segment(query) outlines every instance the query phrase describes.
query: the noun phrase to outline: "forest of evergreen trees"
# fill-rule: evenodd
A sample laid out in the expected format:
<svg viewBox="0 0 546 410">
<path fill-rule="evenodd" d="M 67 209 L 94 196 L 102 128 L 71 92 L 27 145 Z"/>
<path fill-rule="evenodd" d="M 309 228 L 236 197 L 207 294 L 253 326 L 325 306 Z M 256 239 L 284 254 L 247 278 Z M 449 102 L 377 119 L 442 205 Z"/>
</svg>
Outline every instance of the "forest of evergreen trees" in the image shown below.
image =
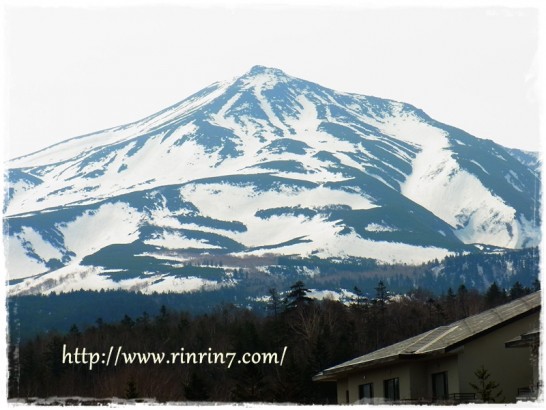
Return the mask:
<svg viewBox="0 0 546 410">
<path fill-rule="evenodd" d="M 506 291 L 495 282 L 483 294 L 462 285 L 437 296 L 425 289 L 415 289 L 404 296 L 392 297 L 384 281 L 376 284 L 373 297 L 366 297 L 362 290 L 354 288 L 355 297 L 349 305 L 327 299 L 320 301 L 309 298 L 309 291 L 303 281 L 297 281 L 288 289 L 270 289 L 266 315 L 231 304 L 221 304 L 205 313 L 190 313 L 161 306 L 156 310 L 135 315 L 125 313 L 120 321 L 109 323 L 98 317 L 94 325 L 83 328 L 73 325 L 67 333 L 54 332 L 42 333 L 24 342 L 11 339 L 8 356 L 10 398 L 61 397 L 75 396 L 101 398 L 119 397 L 129 399 L 152 398 L 160 402 L 173 401 L 336 403 L 335 385 L 330 383 L 312 383 L 312 376 L 325 368 L 415 335 L 435 327 L 469 316 L 527 294 L 540 288 L 537 280 L 532 287 L 526 287 L 517 282 Z M 234 364 L 229 368 L 224 364 L 119 364 L 115 366 L 98 363 L 90 370 L 88 364 L 62 364 L 63 346 L 72 353 L 77 349 L 108 354 L 109 348 L 122 346 L 124 352 L 180 352 L 182 347 L 188 352 L 235 352 L 239 358 L 245 352 L 280 352 L 287 346 L 283 364 Z"/>
<path fill-rule="evenodd" d="M 121 290 L 77 291 L 57 294 L 9 296 L 8 301 L 10 339 L 14 342 L 23 342 L 43 332 L 67 332 L 74 323 L 82 329 L 94 323 L 99 316 L 111 322 L 121 320 L 124 314 L 134 317 L 139 316 L 143 311 L 155 312 L 164 304 L 170 311 L 185 311 L 191 314 L 207 313 L 221 303 L 230 303 L 242 308 L 250 308 L 258 314 L 264 314 L 266 308 L 263 300 L 270 288 L 277 288 L 282 295 L 295 281 L 304 280 L 308 288 L 319 292 L 332 290 L 341 294 L 356 287 L 362 289 L 362 295 L 373 299 L 375 286 L 382 280 L 392 293 L 403 294 L 409 289 L 424 287 L 438 297 L 449 288 L 456 289 L 462 284 L 484 293 L 492 282 L 496 282 L 499 287 L 510 289 L 515 282 L 531 288 L 539 275 L 539 253 L 537 247 L 502 252 L 467 254 L 450 256 L 440 261 L 433 261 L 417 266 L 400 264 L 378 265 L 372 260 L 357 258 L 347 258 L 342 260 L 269 256 L 267 260 L 245 260 L 245 268 L 237 269 L 229 286 L 188 293 L 160 293 L 146 294 Z M 248 267 L 261 263 L 267 263 L 274 267 L 273 273 L 254 272 Z M 222 259 L 214 259 L 210 256 L 210 260 L 201 260 L 197 263 L 221 269 Z M 242 261 L 232 257 L 224 261 L 227 265 L 236 265 Z M 304 268 L 318 274 L 311 275 L 300 272 Z"/>
</svg>

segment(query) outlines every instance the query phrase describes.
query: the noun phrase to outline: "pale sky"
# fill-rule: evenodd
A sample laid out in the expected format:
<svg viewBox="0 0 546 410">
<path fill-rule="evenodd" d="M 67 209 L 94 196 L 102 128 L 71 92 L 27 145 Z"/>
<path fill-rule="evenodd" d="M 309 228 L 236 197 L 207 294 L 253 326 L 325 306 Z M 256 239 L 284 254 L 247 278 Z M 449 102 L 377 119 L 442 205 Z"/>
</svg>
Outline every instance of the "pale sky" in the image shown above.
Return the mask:
<svg viewBox="0 0 546 410">
<path fill-rule="evenodd" d="M 92 7 L 89 1 L 86 6 L 64 7 L 17 6 L 18 2 L 9 2 L 4 15 L 4 67 L 7 85 L 4 112 L 8 135 L 4 139 L 5 159 L 29 153 L 65 139 L 138 120 L 181 100 L 211 83 L 241 75 L 257 64 L 279 68 L 289 74 L 338 90 L 393 99 L 413 104 L 438 120 L 463 129 L 478 137 L 492 139 L 504 146 L 539 151 L 538 58 L 539 21 L 537 8 L 506 8 L 495 5 L 457 8 L 356 6 L 332 1 L 319 6 L 251 5 L 238 3 L 223 7 L 216 3 L 207 7 L 166 2 L 163 6 L 140 0 L 134 7 Z"/>
</svg>

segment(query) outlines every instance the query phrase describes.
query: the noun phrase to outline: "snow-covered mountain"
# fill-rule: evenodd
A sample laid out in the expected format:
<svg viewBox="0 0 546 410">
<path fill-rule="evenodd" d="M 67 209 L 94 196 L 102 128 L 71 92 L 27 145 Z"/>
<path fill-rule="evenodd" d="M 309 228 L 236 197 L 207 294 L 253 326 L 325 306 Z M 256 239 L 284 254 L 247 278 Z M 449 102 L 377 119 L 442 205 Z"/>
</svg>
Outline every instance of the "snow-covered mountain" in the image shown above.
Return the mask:
<svg viewBox="0 0 546 410">
<path fill-rule="evenodd" d="M 344 258 L 350 256 L 372 258 L 382 262 L 420 263 L 459 251 L 475 249 L 474 243 L 512 249 L 537 245 L 540 239 L 538 164 L 491 141 L 479 139 L 459 129 L 434 120 L 412 105 L 368 96 L 338 92 L 285 74 L 278 69 L 256 66 L 241 77 L 213 85 L 160 112 L 130 124 L 71 139 L 7 163 L 4 221 L 6 257 L 12 293 L 34 293 L 80 289 L 123 288 L 147 292 L 182 291 L 235 284 L 235 279 L 228 275 L 197 274 L 187 262 L 204 255 L 227 255 L 243 259 L 271 254 Z"/>
</svg>

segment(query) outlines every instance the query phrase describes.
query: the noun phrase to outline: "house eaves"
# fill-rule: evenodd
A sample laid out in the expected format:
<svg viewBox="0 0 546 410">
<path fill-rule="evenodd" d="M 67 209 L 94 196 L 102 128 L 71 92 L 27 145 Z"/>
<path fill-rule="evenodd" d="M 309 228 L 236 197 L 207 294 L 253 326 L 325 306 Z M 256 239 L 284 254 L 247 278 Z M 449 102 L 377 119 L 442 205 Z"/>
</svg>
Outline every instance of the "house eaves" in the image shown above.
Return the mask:
<svg viewBox="0 0 546 410">
<path fill-rule="evenodd" d="M 506 348 L 512 348 L 527 347 L 531 346 L 540 342 L 540 329 L 536 329 L 518 336 L 504 343 Z"/>
</svg>

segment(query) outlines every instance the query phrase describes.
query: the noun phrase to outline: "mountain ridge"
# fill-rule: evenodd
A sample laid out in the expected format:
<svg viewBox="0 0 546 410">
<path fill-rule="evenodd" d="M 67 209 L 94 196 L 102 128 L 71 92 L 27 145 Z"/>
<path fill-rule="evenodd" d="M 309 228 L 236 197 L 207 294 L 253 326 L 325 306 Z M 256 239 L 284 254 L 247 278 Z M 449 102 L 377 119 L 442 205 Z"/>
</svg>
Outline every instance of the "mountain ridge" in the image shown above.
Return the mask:
<svg viewBox="0 0 546 410">
<path fill-rule="evenodd" d="M 418 263 L 463 251 L 477 251 L 475 244 L 511 249 L 533 246 L 540 241 L 540 225 L 537 164 L 524 155 L 435 120 L 416 107 L 396 101 L 339 92 L 287 75 L 279 69 L 255 66 L 246 73 L 230 81 L 216 83 L 157 113 L 124 125 L 76 137 L 8 162 L 4 225 L 7 232 L 7 263 L 11 278 L 44 281 L 46 276 L 75 277 L 86 272 L 86 286 L 114 286 L 100 279 L 107 269 L 96 264 L 89 268 L 79 263 L 104 248 L 124 244 L 133 261 L 144 248 L 159 265 L 175 269 L 190 256 L 179 257 L 175 262 L 165 259 L 170 251 L 193 254 L 220 253 L 249 257 L 265 253 L 316 255 L 324 257 L 371 257 L 383 262 Z M 156 274 L 152 271 L 134 280 L 164 284 L 175 279 L 161 268 Z M 227 276 L 219 282 L 231 287 L 234 282 Z M 129 270 L 121 260 L 116 269 Z M 242 228 L 234 231 L 221 229 L 226 226 Z M 93 245 L 84 245 L 81 237 Z"/>
</svg>

